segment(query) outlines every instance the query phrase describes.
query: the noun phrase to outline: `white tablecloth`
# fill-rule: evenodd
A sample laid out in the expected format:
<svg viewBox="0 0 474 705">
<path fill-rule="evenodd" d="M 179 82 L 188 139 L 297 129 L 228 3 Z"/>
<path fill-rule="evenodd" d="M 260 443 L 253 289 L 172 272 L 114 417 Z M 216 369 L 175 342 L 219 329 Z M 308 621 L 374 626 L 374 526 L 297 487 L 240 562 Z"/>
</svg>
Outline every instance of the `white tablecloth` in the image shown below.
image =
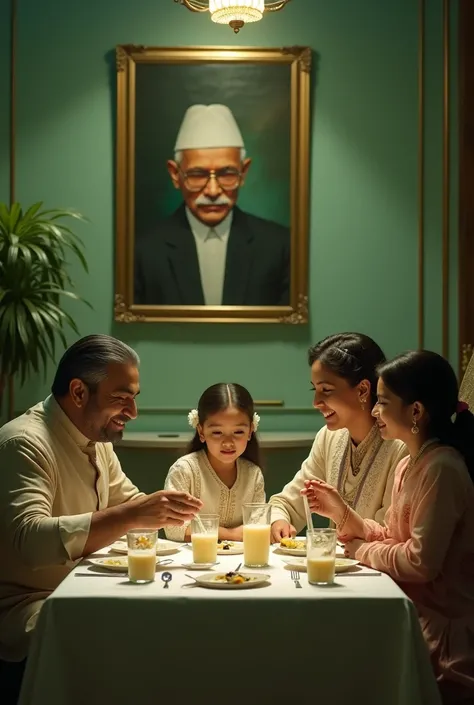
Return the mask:
<svg viewBox="0 0 474 705">
<path fill-rule="evenodd" d="M 45 603 L 40 615 L 25 673 L 20 705 L 186 705 L 288 705 L 292 703 L 318 705 L 437 705 L 440 701 L 414 607 L 388 576 L 338 574 L 335 586 L 323 588 L 308 585 L 306 573 L 301 573 L 302 589 L 296 589 L 281 556 L 271 552 L 270 586 L 238 591 L 212 590 L 194 586 L 179 563 L 192 561 L 191 550 L 183 548 L 169 568 L 173 575 L 169 589 L 164 589 L 159 571 L 155 583 L 132 586 L 124 576 L 86 576 L 87 562 L 78 566 Z M 233 570 L 240 561 L 240 556 L 220 556 L 218 570 Z"/>
</svg>

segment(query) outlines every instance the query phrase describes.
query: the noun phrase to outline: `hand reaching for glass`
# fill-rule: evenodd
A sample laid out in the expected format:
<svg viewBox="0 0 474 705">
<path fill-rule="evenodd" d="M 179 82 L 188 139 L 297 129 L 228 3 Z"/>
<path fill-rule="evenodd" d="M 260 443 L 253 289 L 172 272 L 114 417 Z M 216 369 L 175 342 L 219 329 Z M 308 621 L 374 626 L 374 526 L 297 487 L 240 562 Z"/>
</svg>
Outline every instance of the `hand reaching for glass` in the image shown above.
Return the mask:
<svg viewBox="0 0 474 705">
<path fill-rule="evenodd" d="M 130 508 L 133 512 L 138 522 L 138 525 L 144 528 L 152 527 L 160 528 L 166 526 L 181 526 L 186 522 L 191 521 L 203 506 L 203 502 L 187 493 L 168 490 L 161 490 L 137 499 L 130 503 Z"/>
<path fill-rule="evenodd" d="M 335 488 L 327 483 L 319 479 L 305 481 L 305 487 L 300 493 L 307 496 L 311 511 L 335 521 L 336 525 L 342 521 L 346 510 L 346 503 Z"/>
</svg>

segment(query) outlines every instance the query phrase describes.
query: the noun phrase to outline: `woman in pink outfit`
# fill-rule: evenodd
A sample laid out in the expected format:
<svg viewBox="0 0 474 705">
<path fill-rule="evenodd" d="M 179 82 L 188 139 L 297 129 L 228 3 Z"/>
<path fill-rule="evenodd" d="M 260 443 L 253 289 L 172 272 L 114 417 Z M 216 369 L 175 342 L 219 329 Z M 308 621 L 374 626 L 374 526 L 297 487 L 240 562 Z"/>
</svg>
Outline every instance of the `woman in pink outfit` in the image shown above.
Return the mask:
<svg viewBox="0 0 474 705">
<path fill-rule="evenodd" d="M 474 417 L 465 403 L 458 401 L 458 385 L 454 371 L 445 359 L 433 352 L 419 351 L 406 353 L 380 366 L 376 405 L 373 411 L 383 439 L 402 439 L 411 454 L 399 463 L 396 470 L 391 505 L 386 515 L 384 527 L 369 519 L 364 520 L 345 504 L 335 488 L 319 480 L 308 481 L 302 493 L 307 495 L 312 510 L 335 521 L 339 537 L 345 544 L 347 556 L 354 557 L 362 563 L 389 574 L 415 603 L 440 689 L 445 705 L 466 705 L 474 702 L 474 483 Z"/>
</svg>

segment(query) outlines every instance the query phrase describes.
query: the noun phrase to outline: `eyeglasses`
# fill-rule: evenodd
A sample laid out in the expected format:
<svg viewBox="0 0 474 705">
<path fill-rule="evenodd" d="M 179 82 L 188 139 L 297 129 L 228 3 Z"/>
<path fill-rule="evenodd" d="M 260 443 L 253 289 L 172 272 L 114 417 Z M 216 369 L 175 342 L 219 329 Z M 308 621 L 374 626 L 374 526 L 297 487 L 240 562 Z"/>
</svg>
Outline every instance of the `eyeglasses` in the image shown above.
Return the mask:
<svg viewBox="0 0 474 705">
<path fill-rule="evenodd" d="M 189 191 L 200 191 L 206 187 L 212 177 L 215 179 L 220 187 L 224 190 L 233 190 L 239 186 L 241 178 L 241 172 L 236 169 L 230 168 L 224 168 L 217 170 L 210 170 L 194 169 L 184 172 L 180 171 L 186 187 Z"/>
</svg>

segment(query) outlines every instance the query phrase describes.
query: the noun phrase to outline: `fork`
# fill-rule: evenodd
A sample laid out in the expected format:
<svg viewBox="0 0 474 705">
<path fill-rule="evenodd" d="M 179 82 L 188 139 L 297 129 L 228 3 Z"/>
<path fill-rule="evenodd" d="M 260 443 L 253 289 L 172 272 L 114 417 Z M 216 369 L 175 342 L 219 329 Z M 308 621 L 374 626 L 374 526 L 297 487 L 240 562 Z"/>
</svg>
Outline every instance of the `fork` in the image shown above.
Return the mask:
<svg viewBox="0 0 474 705">
<path fill-rule="evenodd" d="M 294 583 L 296 588 L 302 588 L 300 581 L 299 582 L 300 575 L 299 571 L 297 571 L 291 570 L 291 578 Z"/>
</svg>

